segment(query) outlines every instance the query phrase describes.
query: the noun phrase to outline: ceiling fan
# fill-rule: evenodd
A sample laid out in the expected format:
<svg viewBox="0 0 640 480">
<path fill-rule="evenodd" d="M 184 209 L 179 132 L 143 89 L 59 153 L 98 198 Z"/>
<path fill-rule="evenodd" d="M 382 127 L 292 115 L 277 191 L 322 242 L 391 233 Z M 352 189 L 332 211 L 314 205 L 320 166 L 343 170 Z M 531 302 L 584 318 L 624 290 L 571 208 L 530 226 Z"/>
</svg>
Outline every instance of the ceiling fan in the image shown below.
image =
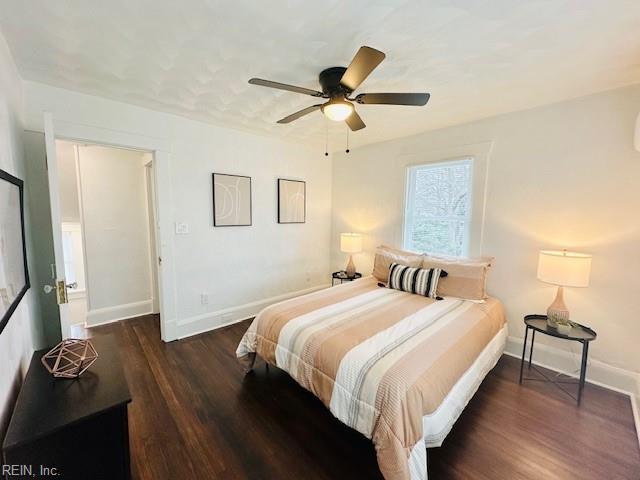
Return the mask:
<svg viewBox="0 0 640 480">
<path fill-rule="evenodd" d="M 352 102 L 365 105 L 370 104 L 424 106 L 429 101 L 430 93 L 361 93 L 352 98 L 348 97 L 386 57 L 384 53 L 370 47 L 362 46 L 358 51 L 348 67 L 333 67 L 323 70 L 319 76 L 319 82 L 323 91 L 314 90 L 257 78 L 249 79 L 250 84 L 273 88 L 299 93 L 329 100 L 324 103 L 313 105 L 280 119 L 277 123 L 284 124 L 289 123 L 317 110 L 321 110 L 328 119 L 335 121 L 345 121 L 352 131 L 363 129 L 366 125 L 356 111 Z"/>
</svg>

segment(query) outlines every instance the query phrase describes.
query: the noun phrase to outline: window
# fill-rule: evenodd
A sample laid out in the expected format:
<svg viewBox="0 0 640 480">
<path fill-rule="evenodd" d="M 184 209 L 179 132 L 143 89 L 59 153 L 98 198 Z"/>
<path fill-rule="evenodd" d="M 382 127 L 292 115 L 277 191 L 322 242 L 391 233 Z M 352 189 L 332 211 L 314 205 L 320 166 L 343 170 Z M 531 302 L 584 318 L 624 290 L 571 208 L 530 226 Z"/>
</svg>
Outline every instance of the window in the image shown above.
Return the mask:
<svg viewBox="0 0 640 480">
<path fill-rule="evenodd" d="M 471 231 L 473 158 L 409 167 L 407 177 L 404 240 L 404 247 L 413 251 L 456 256 L 468 256 Z"/>
</svg>

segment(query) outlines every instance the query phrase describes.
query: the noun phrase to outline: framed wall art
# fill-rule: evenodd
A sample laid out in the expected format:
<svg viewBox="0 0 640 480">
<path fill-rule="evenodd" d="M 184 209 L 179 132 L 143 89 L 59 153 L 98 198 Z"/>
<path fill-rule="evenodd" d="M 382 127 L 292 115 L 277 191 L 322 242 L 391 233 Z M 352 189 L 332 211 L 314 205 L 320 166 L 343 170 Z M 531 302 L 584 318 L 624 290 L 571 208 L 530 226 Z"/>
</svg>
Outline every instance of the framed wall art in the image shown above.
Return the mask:
<svg viewBox="0 0 640 480">
<path fill-rule="evenodd" d="M 251 177 L 226 174 L 212 173 L 213 193 L 213 221 L 214 227 L 239 226 L 252 226 Z"/>
<path fill-rule="evenodd" d="M 289 223 L 306 223 L 306 182 L 297 180 L 278 179 L 278 223 L 284 224 Z"/>
</svg>

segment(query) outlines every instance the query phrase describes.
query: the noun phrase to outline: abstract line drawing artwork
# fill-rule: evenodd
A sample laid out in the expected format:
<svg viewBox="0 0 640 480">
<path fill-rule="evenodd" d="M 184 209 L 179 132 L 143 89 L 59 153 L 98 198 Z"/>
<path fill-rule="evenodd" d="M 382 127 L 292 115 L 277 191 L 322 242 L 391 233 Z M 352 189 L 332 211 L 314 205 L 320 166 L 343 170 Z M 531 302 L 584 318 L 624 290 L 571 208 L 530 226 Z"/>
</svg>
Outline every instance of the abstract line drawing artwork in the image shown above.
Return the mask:
<svg viewBox="0 0 640 480">
<path fill-rule="evenodd" d="M 306 183 L 303 181 L 282 179 L 278 179 L 278 223 L 306 223 Z"/>
<path fill-rule="evenodd" d="M 252 225 L 251 177 L 225 174 L 213 173 L 213 203 L 214 227 L 231 226 L 248 226 Z"/>
</svg>

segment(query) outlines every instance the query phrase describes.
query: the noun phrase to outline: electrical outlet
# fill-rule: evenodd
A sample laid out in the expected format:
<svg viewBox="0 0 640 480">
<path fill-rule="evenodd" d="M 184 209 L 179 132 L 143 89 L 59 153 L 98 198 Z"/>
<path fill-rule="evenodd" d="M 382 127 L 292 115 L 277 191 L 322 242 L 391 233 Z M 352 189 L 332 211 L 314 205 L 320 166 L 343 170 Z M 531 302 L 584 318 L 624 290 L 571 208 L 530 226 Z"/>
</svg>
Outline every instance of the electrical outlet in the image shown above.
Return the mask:
<svg viewBox="0 0 640 480">
<path fill-rule="evenodd" d="M 201 293 L 201 304 L 203 305 L 207 305 L 209 302 L 208 293 Z"/>
<path fill-rule="evenodd" d="M 175 233 L 178 234 L 182 235 L 189 234 L 189 224 L 187 223 L 176 222 L 175 225 Z"/>
</svg>

